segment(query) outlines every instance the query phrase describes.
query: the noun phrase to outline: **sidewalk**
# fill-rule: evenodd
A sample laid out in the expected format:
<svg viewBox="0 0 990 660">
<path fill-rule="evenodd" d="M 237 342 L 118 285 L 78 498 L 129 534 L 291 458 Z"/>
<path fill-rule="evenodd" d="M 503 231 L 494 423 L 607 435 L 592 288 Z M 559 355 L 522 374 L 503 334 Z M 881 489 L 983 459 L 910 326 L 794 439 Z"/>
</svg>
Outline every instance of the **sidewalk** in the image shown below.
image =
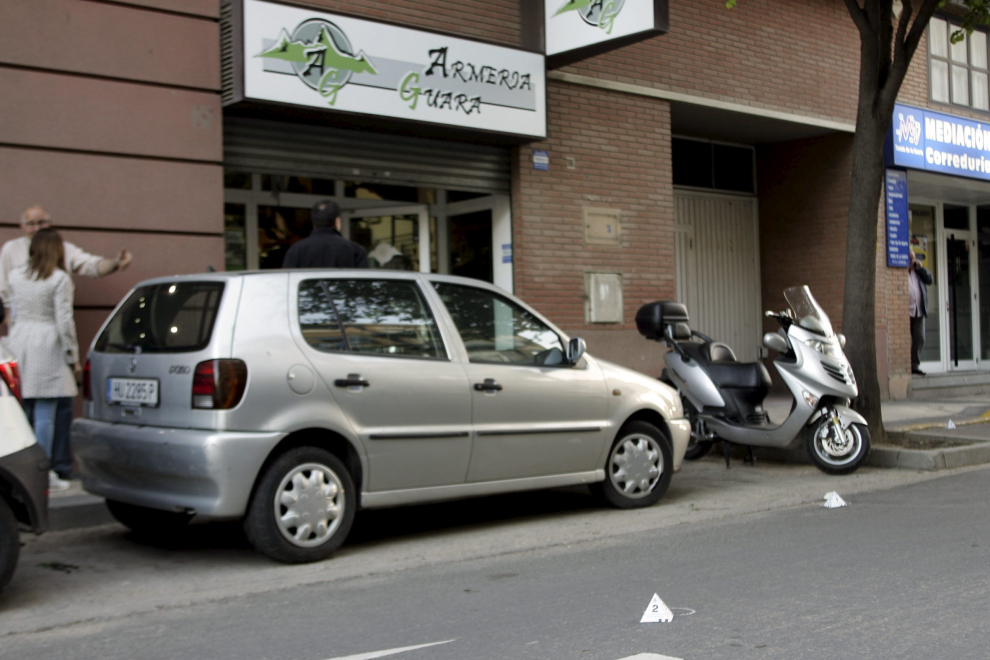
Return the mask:
<svg viewBox="0 0 990 660">
<path fill-rule="evenodd" d="M 990 463 L 990 396 L 970 396 L 936 401 L 896 401 L 883 403 L 883 413 L 889 444 L 873 446 L 867 464 L 878 467 L 924 470 L 935 470 Z M 70 490 L 50 494 L 50 531 L 59 531 L 108 523 L 114 521 L 101 498 L 84 493 L 79 480 L 72 480 Z M 791 400 L 787 397 L 770 397 L 766 402 L 766 407 L 774 423 L 783 420 L 790 410 Z M 756 454 L 762 459 L 807 462 L 802 443 L 799 451 L 785 452 L 763 450 Z M 949 419 L 958 427 L 954 430 L 946 429 Z"/>
</svg>

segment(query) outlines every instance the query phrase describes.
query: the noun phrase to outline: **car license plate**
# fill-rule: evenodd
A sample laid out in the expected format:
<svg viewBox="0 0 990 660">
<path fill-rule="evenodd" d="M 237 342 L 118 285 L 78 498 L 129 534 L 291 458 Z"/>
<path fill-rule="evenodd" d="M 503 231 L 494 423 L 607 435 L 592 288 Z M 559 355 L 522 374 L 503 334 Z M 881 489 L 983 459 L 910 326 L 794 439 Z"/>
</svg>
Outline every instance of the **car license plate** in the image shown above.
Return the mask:
<svg viewBox="0 0 990 660">
<path fill-rule="evenodd" d="M 111 404 L 157 407 L 159 400 L 159 380 L 152 379 L 108 378 L 107 383 L 107 402 Z"/>
</svg>

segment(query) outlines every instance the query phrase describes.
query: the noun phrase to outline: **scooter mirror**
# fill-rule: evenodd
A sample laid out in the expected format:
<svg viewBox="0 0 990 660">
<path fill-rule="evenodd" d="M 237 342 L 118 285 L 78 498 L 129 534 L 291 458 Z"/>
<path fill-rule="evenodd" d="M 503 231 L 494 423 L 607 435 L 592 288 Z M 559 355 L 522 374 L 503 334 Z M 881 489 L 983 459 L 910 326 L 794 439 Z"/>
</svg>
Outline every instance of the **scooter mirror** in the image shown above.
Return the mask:
<svg viewBox="0 0 990 660">
<path fill-rule="evenodd" d="M 763 338 L 763 342 L 765 347 L 778 353 L 786 354 L 789 349 L 788 343 L 786 339 L 778 333 L 766 333 Z"/>
<path fill-rule="evenodd" d="M 766 310 L 765 312 L 765 316 L 768 317 L 772 317 L 776 316 L 776 313 L 771 310 Z"/>
<path fill-rule="evenodd" d="M 846 344 L 846 338 L 844 334 L 840 333 L 837 334 L 837 335 L 840 345 L 841 348 L 844 348 Z"/>
</svg>

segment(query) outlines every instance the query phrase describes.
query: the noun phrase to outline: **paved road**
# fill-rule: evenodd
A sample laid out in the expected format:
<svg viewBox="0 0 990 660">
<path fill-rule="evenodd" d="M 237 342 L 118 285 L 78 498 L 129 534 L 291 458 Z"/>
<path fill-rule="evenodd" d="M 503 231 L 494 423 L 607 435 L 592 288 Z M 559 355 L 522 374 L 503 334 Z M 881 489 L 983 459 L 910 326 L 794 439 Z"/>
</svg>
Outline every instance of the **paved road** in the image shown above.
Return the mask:
<svg viewBox="0 0 990 660">
<path fill-rule="evenodd" d="M 329 562 L 302 567 L 276 566 L 256 556 L 230 528 L 201 528 L 169 548 L 142 546 L 116 525 L 29 540 L 22 567 L 0 612 L 0 658 L 210 658 L 296 660 L 396 658 L 400 660 L 500 658 L 646 658 L 987 658 L 986 612 L 990 594 L 990 470 L 983 468 L 936 476 L 866 470 L 850 477 L 830 480 L 797 465 L 725 469 L 711 460 L 687 467 L 665 504 L 640 513 L 601 510 L 581 491 L 562 491 L 367 514 L 343 553 Z M 655 591 L 676 613 L 668 624 L 638 623 Z M 851 506 L 830 510 L 818 506 L 826 486 L 836 487 Z M 438 642 L 443 644 L 383 655 L 376 652 Z"/>
</svg>

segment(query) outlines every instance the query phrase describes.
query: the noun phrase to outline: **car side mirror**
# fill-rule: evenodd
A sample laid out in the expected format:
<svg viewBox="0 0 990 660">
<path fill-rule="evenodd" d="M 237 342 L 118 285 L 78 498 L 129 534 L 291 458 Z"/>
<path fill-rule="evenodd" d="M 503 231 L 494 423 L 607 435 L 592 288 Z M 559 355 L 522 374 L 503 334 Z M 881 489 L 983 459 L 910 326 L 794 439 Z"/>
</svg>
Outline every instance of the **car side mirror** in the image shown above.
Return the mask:
<svg viewBox="0 0 990 660">
<path fill-rule="evenodd" d="M 840 347 L 844 349 L 846 345 L 846 338 L 844 334 L 842 333 L 838 333 L 837 335 L 840 345 Z"/>
<path fill-rule="evenodd" d="M 790 350 L 786 339 L 778 333 L 766 333 L 763 338 L 763 342 L 765 347 L 778 353 L 785 354 Z"/>
<path fill-rule="evenodd" d="M 571 338 L 568 344 L 566 357 L 569 364 L 574 365 L 582 358 L 586 351 L 586 342 L 582 338 L 577 337 Z"/>
</svg>

